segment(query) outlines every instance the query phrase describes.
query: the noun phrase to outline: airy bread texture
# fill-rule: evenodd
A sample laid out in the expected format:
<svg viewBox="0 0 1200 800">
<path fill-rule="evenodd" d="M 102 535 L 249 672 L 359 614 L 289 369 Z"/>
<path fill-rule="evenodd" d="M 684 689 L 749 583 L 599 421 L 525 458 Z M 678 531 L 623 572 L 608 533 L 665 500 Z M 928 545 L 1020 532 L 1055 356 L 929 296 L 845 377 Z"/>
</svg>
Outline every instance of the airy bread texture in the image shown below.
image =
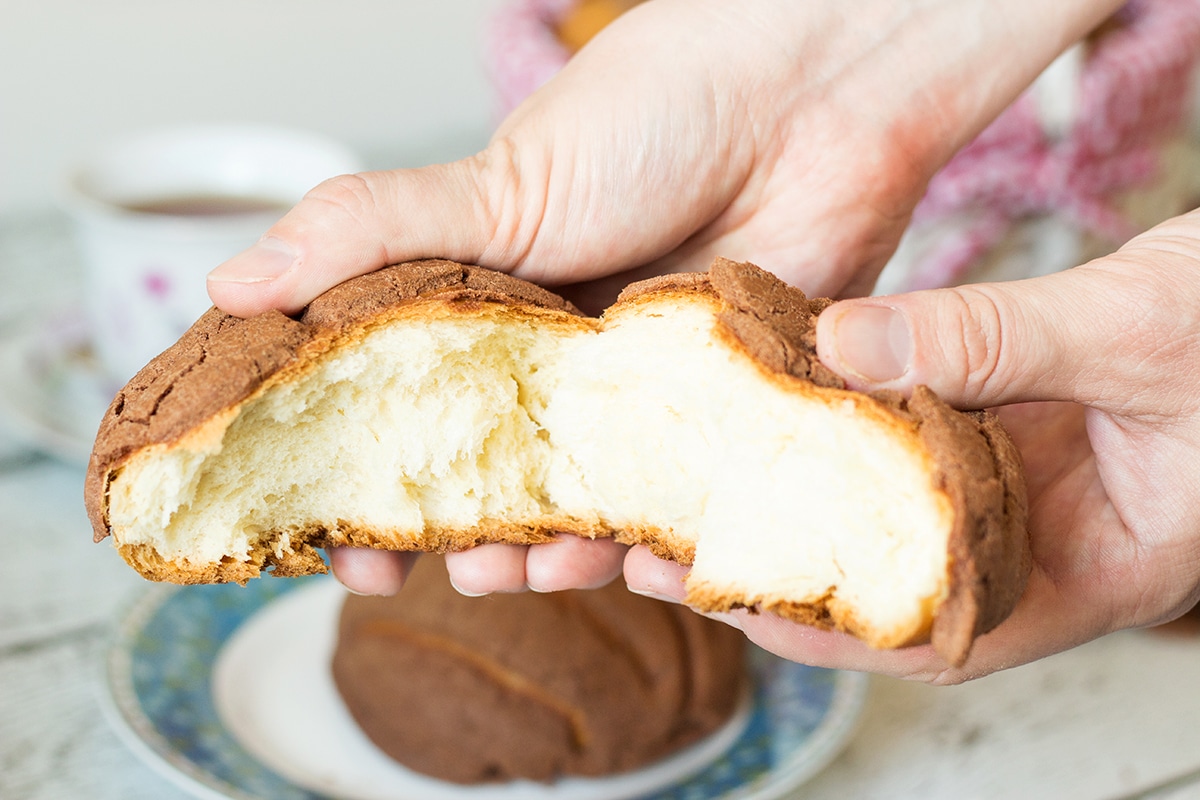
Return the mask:
<svg viewBox="0 0 1200 800">
<path fill-rule="evenodd" d="M 123 556 L 148 578 L 180 582 L 245 581 L 268 567 L 280 576 L 324 571 L 317 547 L 351 545 L 407 550 L 455 551 L 486 542 L 542 543 L 560 532 L 647 544 L 658 554 L 691 566 L 687 602 L 707 611 L 749 606 L 851 633 L 880 648 L 928 640 L 951 662 L 962 662 L 974 638 L 1004 619 L 1017 599 L 1029 568 L 1024 489 L 1016 450 L 993 416 L 954 412 L 923 387 L 910 398 L 850 392 L 815 358 L 813 324 L 826 301 L 812 301 L 755 266 L 718 259 L 707 274 L 670 276 L 634 285 L 599 319 L 582 316 L 559 297 L 507 276 L 438 260 L 403 264 L 350 281 L 319 297 L 298 320 L 275 313 L 242 321 L 213 310 L 119 393 L 100 428 L 87 479 L 87 502 L 98 540 L 111 533 Z"/>
</svg>

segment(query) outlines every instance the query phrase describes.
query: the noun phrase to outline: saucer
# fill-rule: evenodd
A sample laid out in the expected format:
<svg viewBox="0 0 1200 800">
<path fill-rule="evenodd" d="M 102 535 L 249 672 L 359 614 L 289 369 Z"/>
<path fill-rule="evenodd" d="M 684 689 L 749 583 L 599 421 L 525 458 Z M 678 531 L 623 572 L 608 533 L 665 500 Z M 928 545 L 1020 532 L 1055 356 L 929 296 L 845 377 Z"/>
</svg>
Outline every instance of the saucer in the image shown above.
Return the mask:
<svg viewBox="0 0 1200 800">
<path fill-rule="evenodd" d="M 0 423 L 14 436 L 34 447 L 75 465 L 86 465 L 99 423 L 118 387 L 106 380 L 92 352 L 89 332 L 82 311 L 63 309 L 56 312 L 29 318 L 0 342 Z"/>
<path fill-rule="evenodd" d="M 862 711 L 868 686 L 867 676 L 802 666 L 751 648 L 752 692 L 740 714 L 712 736 L 677 755 L 642 770 L 606 778 L 568 778 L 549 785 L 524 782 L 465 787 L 419 775 L 387 759 L 355 727 L 333 686 L 329 663 L 344 590 L 329 577 L 257 579 L 244 586 L 156 587 L 138 598 L 121 620 L 107 657 L 106 706 L 115 729 L 145 762 L 195 797 L 372 800 L 377 797 L 420 800 L 769 800 L 784 796 L 824 767 L 847 744 Z"/>
</svg>

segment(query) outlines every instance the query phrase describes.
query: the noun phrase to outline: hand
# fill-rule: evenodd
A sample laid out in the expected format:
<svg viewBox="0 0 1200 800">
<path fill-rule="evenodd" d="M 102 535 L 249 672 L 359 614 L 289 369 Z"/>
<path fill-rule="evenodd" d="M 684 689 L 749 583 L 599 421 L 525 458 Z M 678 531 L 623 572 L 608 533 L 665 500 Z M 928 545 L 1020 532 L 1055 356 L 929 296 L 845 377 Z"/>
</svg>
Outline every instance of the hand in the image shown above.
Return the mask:
<svg viewBox="0 0 1200 800">
<path fill-rule="evenodd" d="M 715 254 L 758 262 L 813 295 L 841 296 L 866 292 L 895 246 L 931 174 L 1009 103 L 1055 56 L 1106 16 L 1120 1 L 942 0 L 933 4 L 768 0 L 730 4 L 721 0 L 652 0 L 621 17 L 580 52 L 555 79 L 514 112 L 482 153 L 454 164 L 337 178 L 314 189 L 252 249 L 217 268 L 210 277 L 209 294 L 224 311 L 244 316 L 273 308 L 294 312 L 333 284 L 391 263 L 433 256 L 480 264 L 552 286 L 602 280 L 570 294 L 592 311 L 606 304 L 619 286 L 636 277 L 671 270 L 704 270 Z M 482 548 L 450 559 L 451 577 L 466 592 L 589 585 L 616 577 L 624 550 L 611 542 L 573 542 L 530 548 Z M 359 592 L 394 592 L 403 580 L 406 558 L 395 554 L 332 552 L 335 573 Z"/>
<path fill-rule="evenodd" d="M 940 682 L 955 682 L 1034 660 L 1117 630 L 1164 622 L 1186 612 L 1200 597 L 1200 360 L 1200 210 L 1168 222 L 1130 242 L 1116 254 L 1050 277 L 1005 284 L 981 285 L 838 303 L 819 319 L 818 348 L 824 363 L 848 377 L 852 388 L 909 390 L 924 382 L 955 406 L 975 408 L 997 406 L 1024 457 L 1028 477 L 1034 570 L 1027 590 L 1011 618 L 978 642 L 962 670 L 947 670 L 929 647 L 873 652 L 847 637 L 796 626 L 771 616 L 731 615 L 730 620 L 767 649 L 806 663 L 869 670 Z M 624 565 L 631 588 L 681 598 L 680 569 L 634 551 Z"/>
</svg>

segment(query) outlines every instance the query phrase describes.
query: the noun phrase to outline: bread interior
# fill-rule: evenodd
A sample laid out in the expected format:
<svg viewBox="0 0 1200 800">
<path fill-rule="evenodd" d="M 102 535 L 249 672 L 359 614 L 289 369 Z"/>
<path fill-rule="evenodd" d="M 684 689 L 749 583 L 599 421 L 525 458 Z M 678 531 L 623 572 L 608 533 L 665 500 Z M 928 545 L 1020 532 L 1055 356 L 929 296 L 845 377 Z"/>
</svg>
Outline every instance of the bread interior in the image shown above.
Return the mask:
<svg viewBox="0 0 1200 800">
<path fill-rule="evenodd" d="M 592 535 L 635 530 L 695 556 L 690 587 L 699 596 L 733 592 L 748 603 L 811 602 L 845 606 L 859 633 L 886 647 L 918 636 L 945 590 L 952 506 L 931 480 L 929 458 L 913 429 L 866 397 L 767 372 L 720 327 L 711 303 L 667 297 L 614 307 L 602 324 L 552 311 L 513 317 L 486 305 L 470 314 L 430 302 L 366 332 L 353 346 L 333 347 L 305 371 L 271 383 L 251 399 L 172 446 L 155 446 L 133 457 L 109 485 L 109 522 L 118 544 L 152 545 L 167 561 L 216 562 L 267 546 L 279 555 L 304 531 L 348 529 L 382 532 L 395 548 L 425 548 L 430 531 L 486 532 L 544 528 Z"/>
</svg>

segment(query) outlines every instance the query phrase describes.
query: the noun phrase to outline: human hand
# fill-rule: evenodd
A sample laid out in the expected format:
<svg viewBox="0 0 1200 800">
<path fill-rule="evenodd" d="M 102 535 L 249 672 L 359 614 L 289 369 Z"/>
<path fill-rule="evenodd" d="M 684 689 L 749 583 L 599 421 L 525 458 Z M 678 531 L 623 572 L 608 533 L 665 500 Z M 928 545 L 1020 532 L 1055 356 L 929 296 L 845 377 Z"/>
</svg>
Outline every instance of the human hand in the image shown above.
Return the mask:
<svg viewBox="0 0 1200 800">
<path fill-rule="evenodd" d="M 1023 455 L 1027 472 L 1034 567 L 1026 592 L 1010 619 L 976 642 L 968 663 L 951 671 L 928 646 L 896 651 L 872 651 L 842 635 L 797 626 L 769 615 L 734 614 L 726 618 L 765 648 L 806 663 L 881 672 L 939 682 L 956 682 L 1052 654 L 1117 630 L 1164 622 L 1184 613 L 1200 599 L 1200 352 L 1200 210 L 1168 222 L 1130 242 L 1116 254 L 1053 276 L 1012 283 L 979 285 L 836 303 L 818 319 L 818 351 L 825 363 L 847 377 L 852 388 L 909 390 L 923 382 L 953 405 L 972 408 L 996 406 Z M 625 574 L 632 588 L 675 598 L 682 597 L 681 569 L 636 550 L 625 562 Z"/>
<path fill-rule="evenodd" d="M 893 250 L 931 174 L 1015 97 L 1055 55 L 1101 20 L 1119 1 L 1067 0 L 1047 6 L 1039 0 L 948 0 L 932 4 L 763 1 L 732 5 L 718 0 L 652 0 L 620 18 L 579 53 L 557 77 L 513 113 L 482 153 L 454 164 L 343 177 L 320 185 L 268 232 L 260 245 L 222 265 L 210 275 L 210 294 L 220 309 L 243 316 L 274 308 L 293 313 L 334 283 L 388 264 L 432 255 L 487 266 L 552 286 L 617 277 L 589 287 L 599 297 L 570 293 L 591 310 L 604 305 L 626 281 L 657 272 L 705 268 L 715 254 L 756 262 L 814 295 L 841 296 L 866 292 Z M 466 592 L 593 585 L 618 575 L 624 550 L 611 542 L 566 541 L 533 549 L 487 546 L 448 560 L 452 579 Z M 402 583 L 407 557 L 377 552 L 333 551 L 331 560 L 340 579 L 361 592 L 394 592 Z"/>
</svg>

